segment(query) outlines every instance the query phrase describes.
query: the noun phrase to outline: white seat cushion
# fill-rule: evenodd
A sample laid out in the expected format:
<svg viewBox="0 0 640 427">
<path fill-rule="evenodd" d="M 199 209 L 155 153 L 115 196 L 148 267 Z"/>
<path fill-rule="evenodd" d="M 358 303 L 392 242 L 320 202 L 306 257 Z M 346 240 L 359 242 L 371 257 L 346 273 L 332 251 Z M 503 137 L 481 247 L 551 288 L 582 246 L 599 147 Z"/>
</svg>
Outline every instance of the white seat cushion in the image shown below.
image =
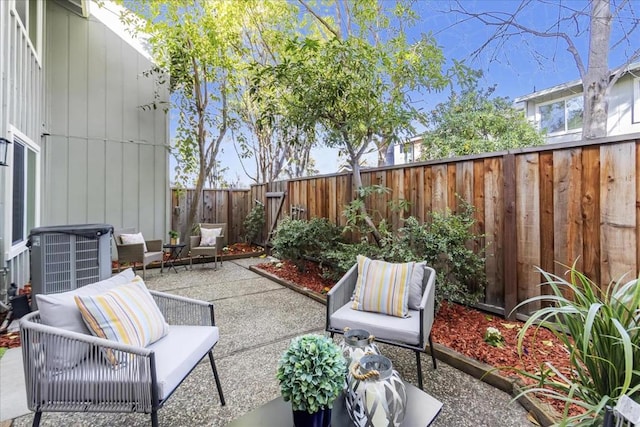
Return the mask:
<svg viewBox="0 0 640 427">
<path fill-rule="evenodd" d="M 348 302 L 334 313 L 330 316 L 330 327 L 343 330 L 346 326 L 352 329 L 364 329 L 377 338 L 396 341 L 412 345 L 419 345 L 420 318 L 420 312 L 417 310 L 408 310 L 409 317 L 403 318 L 378 313 L 359 311 L 351 308 L 352 303 Z"/>
<path fill-rule="evenodd" d="M 147 347 L 155 351 L 159 399 L 166 399 L 191 370 L 208 352 L 217 342 L 219 338 L 219 332 L 218 327 L 210 326 L 192 326 L 170 325 L 168 335 Z"/>
</svg>

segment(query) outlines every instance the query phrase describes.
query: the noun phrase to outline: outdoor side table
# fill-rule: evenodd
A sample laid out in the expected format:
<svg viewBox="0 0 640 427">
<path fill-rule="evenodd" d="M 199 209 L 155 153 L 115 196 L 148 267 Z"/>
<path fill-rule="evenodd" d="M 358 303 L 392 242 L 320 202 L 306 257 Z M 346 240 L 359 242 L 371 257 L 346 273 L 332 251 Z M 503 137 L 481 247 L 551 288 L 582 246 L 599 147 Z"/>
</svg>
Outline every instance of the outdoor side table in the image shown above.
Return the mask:
<svg viewBox="0 0 640 427">
<path fill-rule="evenodd" d="M 168 272 L 172 267 L 177 274 L 177 270 L 175 266 L 175 261 L 179 258 L 182 253 L 184 248 L 185 248 L 186 244 L 164 244 L 163 247 L 164 250 L 169 253 L 169 257 L 165 264 Z M 185 271 L 187 268 L 185 264 Z"/>
<path fill-rule="evenodd" d="M 291 403 L 283 400 L 281 396 L 227 424 L 227 427 L 286 427 L 293 426 Z M 442 409 L 442 403 L 423 391 L 409 383 L 405 382 L 407 397 L 407 408 L 403 425 L 409 427 L 425 427 L 431 425 Z M 332 410 L 331 427 L 346 427 L 354 425 L 347 412 L 344 395 L 342 393 L 335 402 Z"/>
</svg>

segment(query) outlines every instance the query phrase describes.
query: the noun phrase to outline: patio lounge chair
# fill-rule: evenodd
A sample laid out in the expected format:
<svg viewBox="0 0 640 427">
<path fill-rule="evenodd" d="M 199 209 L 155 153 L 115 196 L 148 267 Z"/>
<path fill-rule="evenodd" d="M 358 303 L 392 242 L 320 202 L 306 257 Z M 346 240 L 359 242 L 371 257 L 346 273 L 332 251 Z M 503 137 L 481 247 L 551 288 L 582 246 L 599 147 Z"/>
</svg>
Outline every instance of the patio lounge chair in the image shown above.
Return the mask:
<svg viewBox="0 0 640 427">
<path fill-rule="evenodd" d="M 144 240 L 138 243 L 124 243 L 122 235 L 136 235 L 135 228 L 127 228 L 114 231 L 114 238 L 116 245 L 118 256 L 118 271 L 120 271 L 120 266 L 124 263 L 131 263 L 135 269 L 135 263 L 141 263 L 143 267 L 143 279 L 145 278 L 146 266 L 152 262 L 157 261 L 161 261 L 161 272 L 163 271 L 164 259 L 163 243 L 161 239 L 155 240 Z"/>
<path fill-rule="evenodd" d="M 374 312 L 356 310 L 352 308 L 352 298 L 358 277 L 358 263 L 352 267 L 328 293 L 327 300 L 326 331 L 330 332 L 332 338 L 335 333 L 343 334 L 345 326 L 354 329 L 363 329 L 374 335 L 376 341 L 413 350 L 416 356 L 418 387 L 423 390 L 422 371 L 420 353 L 425 352 L 428 341 L 434 369 L 437 367 L 431 336 L 431 329 L 434 321 L 435 311 L 435 270 L 423 264 L 416 264 L 416 268 L 424 268 L 421 297 L 417 309 L 408 309 L 408 317 L 402 318 Z"/>
<path fill-rule="evenodd" d="M 208 355 L 221 404 L 225 402 L 213 355 L 213 348 L 219 339 L 219 331 L 215 325 L 213 304 L 205 302 L 148 290 L 167 324 L 168 333 L 145 347 L 136 346 L 88 334 L 74 296 L 89 297 L 105 296 L 105 292 L 119 292 L 134 282 L 132 269 L 128 269 L 112 278 L 63 293 L 37 296 L 39 310 L 21 318 L 20 327 L 28 408 L 36 413 L 32 424 L 38 427 L 43 412 L 134 412 L 151 414 L 152 426 L 158 426 L 158 411 L 182 382 L 204 357 Z"/>
<path fill-rule="evenodd" d="M 214 268 L 217 268 L 218 260 L 220 260 L 220 265 L 222 265 L 221 259 L 219 256 L 219 252 L 227 243 L 227 223 L 199 223 L 199 229 L 201 230 L 199 235 L 190 237 L 190 268 L 192 268 L 193 256 L 210 256 L 214 257 Z M 218 234 L 215 237 L 215 242 L 204 242 L 202 230 L 211 230 Z"/>
</svg>

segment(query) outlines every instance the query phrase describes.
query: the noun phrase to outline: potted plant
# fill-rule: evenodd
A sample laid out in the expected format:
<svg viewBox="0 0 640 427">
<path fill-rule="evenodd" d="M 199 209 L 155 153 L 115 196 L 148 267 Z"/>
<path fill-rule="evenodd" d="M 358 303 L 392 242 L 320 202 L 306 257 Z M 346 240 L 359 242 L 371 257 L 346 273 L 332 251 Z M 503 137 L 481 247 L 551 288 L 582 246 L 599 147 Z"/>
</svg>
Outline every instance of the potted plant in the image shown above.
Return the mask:
<svg viewBox="0 0 640 427">
<path fill-rule="evenodd" d="M 180 239 L 179 238 L 179 234 L 178 232 L 174 230 L 170 230 L 169 232 L 170 240 L 170 244 L 175 245 L 179 244 Z"/>
<path fill-rule="evenodd" d="M 334 400 L 342 393 L 347 371 L 347 366 L 341 350 L 330 338 L 320 335 L 309 334 L 294 338 L 289 347 L 282 355 L 279 362 L 276 376 L 279 381 L 282 395 L 285 401 L 291 401 L 294 423 L 295 427 L 329 427 L 331 419 L 331 410 Z"/>
</svg>

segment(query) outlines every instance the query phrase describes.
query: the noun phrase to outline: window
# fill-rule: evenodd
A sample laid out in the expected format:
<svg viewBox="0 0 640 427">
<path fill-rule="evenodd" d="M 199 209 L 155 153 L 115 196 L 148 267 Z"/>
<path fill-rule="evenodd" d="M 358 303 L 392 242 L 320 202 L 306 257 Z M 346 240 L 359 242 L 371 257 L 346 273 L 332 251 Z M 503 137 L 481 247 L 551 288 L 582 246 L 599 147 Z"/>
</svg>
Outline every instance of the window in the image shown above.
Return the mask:
<svg viewBox="0 0 640 427">
<path fill-rule="evenodd" d="M 583 119 L 583 100 L 582 95 L 569 98 L 538 106 L 540 129 L 545 131 L 550 134 L 564 133 L 581 130 Z"/>
<path fill-rule="evenodd" d="M 410 163 L 414 161 L 414 147 L 413 143 L 408 143 L 404 145 L 404 150 L 403 148 L 404 154 L 404 163 Z"/>
<path fill-rule="evenodd" d="M 634 91 L 633 92 L 634 95 L 633 102 L 632 123 L 640 123 L 640 78 L 635 78 L 633 82 Z"/>
<path fill-rule="evenodd" d="M 37 196 L 38 154 L 33 147 L 26 143 L 19 137 L 14 137 L 13 143 L 12 174 L 11 243 L 14 246 L 26 243 L 29 230 L 36 226 L 36 222 L 38 213 Z"/>
</svg>

